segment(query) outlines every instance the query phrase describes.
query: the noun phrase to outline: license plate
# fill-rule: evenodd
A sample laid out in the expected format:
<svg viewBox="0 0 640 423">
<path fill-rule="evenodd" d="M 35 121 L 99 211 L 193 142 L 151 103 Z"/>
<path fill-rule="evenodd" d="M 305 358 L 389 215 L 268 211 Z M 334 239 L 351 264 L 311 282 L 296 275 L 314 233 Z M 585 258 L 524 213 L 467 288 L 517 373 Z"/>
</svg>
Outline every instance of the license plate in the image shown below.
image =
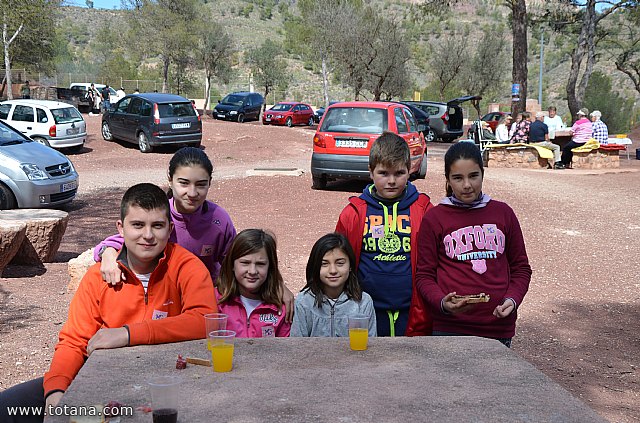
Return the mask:
<svg viewBox="0 0 640 423">
<path fill-rule="evenodd" d="M 77 128 L 70 128 L 66 130 L 66 134 L 69 135 L 74 135 L 79 133 L 79 128 L 75 127 Z"/>
<path fill-rule="evenodd" d="M 368 141 L 348 140 L 336 140 L 335 145 L 337 146 L 335 147 L 350 148 L 367 148 L 368 145 Z"/>
<path fill-rule="evenodd" d="M 222 118 L 226 117 L 225 116 L 224 114 L 217 114 L 217 117 Z"/>
<path fill-rule="evenodd" d="M 179 123 L 173 124 L 171 125 L 172 129 L 190 128 L 190 123 L 188 122 L 186 123 Z"/>
<path fill-rule="evenodd" d="M 65 192 L 73 190 L 77 188 L 77 181 L 74 181 L 62 184 L 61 183 L 60 192 Z"/>
<path fill-rule="evenodd" d="M 267 121 L 267 122 L 272 120 L 270 119 L 272 118 L 267 117 L 266 119 L 265 117 L 265 121 Z"/>
</svg>

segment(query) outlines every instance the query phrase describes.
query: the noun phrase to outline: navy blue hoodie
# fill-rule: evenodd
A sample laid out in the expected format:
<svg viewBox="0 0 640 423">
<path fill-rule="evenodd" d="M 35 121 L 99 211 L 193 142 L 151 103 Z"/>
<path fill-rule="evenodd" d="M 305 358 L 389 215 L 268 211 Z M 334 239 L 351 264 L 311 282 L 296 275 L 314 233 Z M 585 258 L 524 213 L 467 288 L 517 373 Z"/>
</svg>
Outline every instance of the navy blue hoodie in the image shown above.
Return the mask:
<svg viewBox="0 0 640 423">
<path fill-rule="evenodd" d="M 410 255 L 411 249 L 410 205 L 418 199 L 419 194 L 414 185 L 409 182 L 403 195 L 398 200 L 385 200 L 375 197 L 375 188 L 372 184 L 366 187 L 360 196 L 367 204 L 367 213 L 363 238 L 363 242 L 358 270 L 363 290 L 371 295 L 376 310 L 407 310 L 410 305 L 412 290 L 412 276 Z"/>
</svg>

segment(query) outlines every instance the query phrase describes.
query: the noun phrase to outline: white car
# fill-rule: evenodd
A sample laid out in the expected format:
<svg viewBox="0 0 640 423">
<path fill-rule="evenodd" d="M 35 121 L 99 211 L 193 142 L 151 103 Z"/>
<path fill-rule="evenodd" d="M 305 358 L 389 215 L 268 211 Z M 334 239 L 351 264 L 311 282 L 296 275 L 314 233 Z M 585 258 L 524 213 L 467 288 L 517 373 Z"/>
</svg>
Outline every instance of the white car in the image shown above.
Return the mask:
<svg viewBox="0 0 640 423">
<path fill-rule="evenodd" d="M 126 94 L 119 95 L 117 91 L 113 87 L 109 86 L 110 98 L 109 103 L 114 104 L 124 97 Z M 85 94 L 89 89 L 92 83 L 71 83 L 70 86 L 71 89 L 75 89 L 83 91 Z M 94 87 L 100 94 L 107 85 L 102 84 L 94 83 Z"/>
<path fill-rule="evenodd" d="M 79 111 L 73 106 L 63 102 L 44 100 L 21 99 L 5 101 L 0 103 L 0 120 L 6 123 L 33 140 L 45 145 L 55 148 L 68 148 L 73 151 L 80 151 L 87 139 L 86 124 Z"/>
</svg>

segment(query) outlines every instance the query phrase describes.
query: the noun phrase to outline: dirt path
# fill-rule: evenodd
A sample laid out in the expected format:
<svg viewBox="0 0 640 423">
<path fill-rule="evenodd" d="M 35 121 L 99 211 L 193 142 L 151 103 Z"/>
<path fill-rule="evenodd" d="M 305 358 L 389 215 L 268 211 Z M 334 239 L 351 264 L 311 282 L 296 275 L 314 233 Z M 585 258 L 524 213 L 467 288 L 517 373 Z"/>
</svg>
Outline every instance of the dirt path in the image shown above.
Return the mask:
<svg viewBox="0 0 640 423">
<path fill-rule="evenodd" d="M 529 293 L 522 304 L 513 349 L 612 422 L 640 422 L 637 410 L 640 392 L 640 276 L 636 256 L 640 248 L 640 161 L 624 159 L 619 172 L 537 171 L 511 169 L 488 169 L 484 191 L 512 206 L 520 218 L 534 274 Z M 81 176 L 80 196 L 67 208 L 72 217 L 55 262 L 43 269 L 9 266 L 0 281 L 0 391 L 20 381 L 41 375 L 47 368 L 71 297 L 65 290 L 67 282 L 66 262 L 113 232 L 120 198 L 127 186 L 143 180 L 163 184 L 173 149 L 141 155 L 134 145 L 104 142 L 98 134 L 99 119 L 87 117 L 91 136 L 85 152 L 71 157 Z M 243 177 L 253 167 L 298 167 L 308 171 L 313 130 L 266 127 L 259 125 L 206 121 L 204 146 L 215 164 L 215 182 L 208 196 L 229 211 L 238 229 L 253 227 L 269 228 L 277 235 L 283 275 L 294 293 L 301 288 L 308 253 L 315 239 L 334 228 L 335 222 L 348 197 L 362 191 L 362 183 L 336 183 L 326 191 L 312 191 L 310 174 L 299 177 Z M 442 155 L 448 145 L 433 144 L 430 148 L 428 179 L 415 184 L 437 203 L 444 188 Z"/>
</svg>

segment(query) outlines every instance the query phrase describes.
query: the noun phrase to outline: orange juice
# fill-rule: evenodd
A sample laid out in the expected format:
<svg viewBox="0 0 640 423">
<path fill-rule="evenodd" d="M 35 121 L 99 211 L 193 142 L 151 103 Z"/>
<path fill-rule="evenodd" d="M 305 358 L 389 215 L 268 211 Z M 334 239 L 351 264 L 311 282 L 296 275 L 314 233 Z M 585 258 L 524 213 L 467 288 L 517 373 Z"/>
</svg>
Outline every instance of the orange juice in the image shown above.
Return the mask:
<svg viewBox="0 0 640 423">
<path fill-rule="evenodd" d="M 349 328 L 350 345 L 351 349 L 357 351 L 367 350 L 368 333 L 368 329 L 364 328 Z"/>
<path fill-rule="evenodd" d="M 212 350 L 212 346 L 211 341 L 209 338 L 207 341 L 207 349 L 211 351 Z"/>
<path fill-rule="evenodd" d="M 233 359 L 234 345 L 230 344 L 217 344 L 212 346 L 212 356 L 213 368 L 214 372 L 228 372 L 232 370 L 232 363 Z"/>
</svg>

